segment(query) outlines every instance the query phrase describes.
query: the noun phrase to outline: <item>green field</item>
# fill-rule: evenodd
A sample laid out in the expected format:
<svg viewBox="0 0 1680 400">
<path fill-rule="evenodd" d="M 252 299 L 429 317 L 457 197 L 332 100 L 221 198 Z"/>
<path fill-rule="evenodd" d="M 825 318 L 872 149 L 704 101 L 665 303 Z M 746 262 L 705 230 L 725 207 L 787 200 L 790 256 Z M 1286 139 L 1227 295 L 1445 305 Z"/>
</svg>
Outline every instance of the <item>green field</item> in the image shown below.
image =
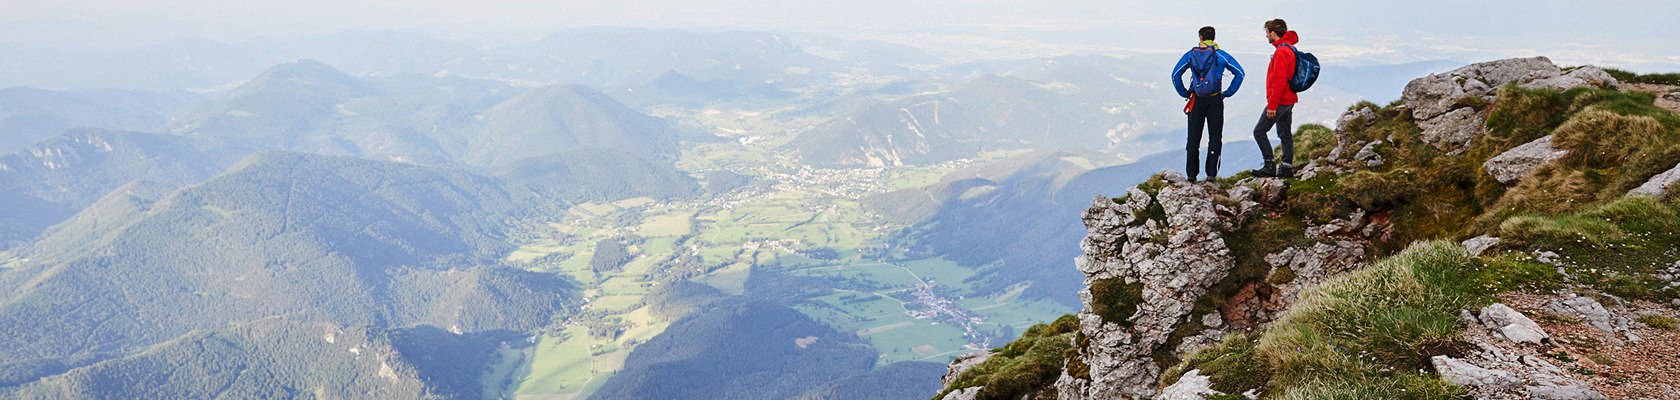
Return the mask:
<svg viewBox="0 0 1680 400">
<path fill-rule="evenodd" d="M 951 172 L 985 160 L 996 160 L 1019 153 L 992 152 L 976 157 L 975 161 L 885 170 L 817 171 L 801 168 L 771 150 L 822 117 L 785 118 L 774 115 L 781 110 L 758 112 L 714 110 L 698 116 L 671 109 L 680 124 L 715 132 L 731 140 L 686 145 L 676 165 L 688 171 L 731 170 L 756 180 L 745 192 L 713 200 L 659 202 L 648 198 L 578 204 L 558 216 L 548 229 L 507 255 L 505 260 L 537 270 L 568 275 L 582 286 L 592 317 L 621 323 L 624 330 L 615 337 L 590 337 L 583 323 L 568 325 L 561 337 L 544 336 L 528 349 L 505 349 L 485 380 L 486 393 L 514 393 L 519 398 L 584 398 L 619 370 L 634 347 L 663 333 L 671 322 L 652 316 L 644 301 L 659 277 L 666 273 L 668 260 L 689 260 L 710 271 L 689 279 L 735 295 L 745 294 L 747 280 L 756 270 L 827 279 L 837 290 L 791 306 L 842 331 L 853 332 L 876 348 L 883 362 L 918 360 L 941 362 L 974 350 L 960 327 L 909 315 L 906 303 L 916 301 L 917 284 L 934 283 L 938 294 L 984 322 L 972 325 L 978 329 L 999 329 L 1006 325 L 1019 331 L 1067 311 L 1054 304 L 1016 300 L 1019 291 L 993 296 L 974 296 L 964 282 L 974 271 L 937 258 L 881 264 L 873 254 L 899 226 L 884 223 L 864 210 L 860 196 L 935 183 Z M 595 273 L 588 264 L 600 239 L 639 237 L 630 252 L 636 257 L 615 272 Z M 831 250 L 837 259 L 820 261 L 799 254 L 817 248 Z M 502 388 L 496 376 L 515 376 L 514 384 Z"/>
<path fill-rule="evenodd" d="M 581 326 L 568 327 L 560 336 L 541 336 L 537 344 L 530 351 L 529 363 L 521 370 L 527 372 L 519 382 L 515 395 L 519 398 L 568 398 L 579 397 L 580 389 L 592 376 L 591 370 L 592 366 L 589 348 L 590 344 L 587 329 Z"/>
</svg>

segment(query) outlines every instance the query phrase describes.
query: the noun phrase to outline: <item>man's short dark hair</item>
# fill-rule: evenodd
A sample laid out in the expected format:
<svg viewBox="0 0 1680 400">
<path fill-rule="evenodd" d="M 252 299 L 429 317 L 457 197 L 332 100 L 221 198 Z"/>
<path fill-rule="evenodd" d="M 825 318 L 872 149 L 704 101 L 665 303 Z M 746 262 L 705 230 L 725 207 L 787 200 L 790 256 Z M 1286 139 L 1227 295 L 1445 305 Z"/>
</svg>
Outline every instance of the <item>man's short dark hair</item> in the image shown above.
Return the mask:
<svg viewBox="0 0 1680 400">
<path fill-rule="evenodd" d="M 1215 40 L 1215 28 L 1210 26 L 1201 27 L 1198 33 L 1201 40 Z"/>
<path fill-rule="evenodd" d="M 1273 19 L 1265 23 L 1264 28 L 1269 31 L 1281 37 L 1288 31 L 1286 22 L 1282 19 Z"/>
</svg>

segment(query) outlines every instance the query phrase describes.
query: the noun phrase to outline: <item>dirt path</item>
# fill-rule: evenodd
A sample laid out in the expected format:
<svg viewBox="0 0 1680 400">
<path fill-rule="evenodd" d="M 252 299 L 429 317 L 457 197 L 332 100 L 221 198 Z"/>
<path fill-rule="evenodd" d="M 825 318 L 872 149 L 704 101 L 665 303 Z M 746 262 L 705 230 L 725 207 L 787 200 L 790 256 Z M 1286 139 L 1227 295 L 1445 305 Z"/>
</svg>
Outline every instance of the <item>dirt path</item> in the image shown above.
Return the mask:
<svg viewBox="0 0 1680 400">
<path fill-rule="evenodd" d="M 1625 83 L 1620 85 L 1621 90 L 1630 91 L 1651 93 L 1657 96 L 1655 104 L 1659 107 L 1680 113 L 1680 86 L 1651 84 L 1629 83 Z"/>
</svg>

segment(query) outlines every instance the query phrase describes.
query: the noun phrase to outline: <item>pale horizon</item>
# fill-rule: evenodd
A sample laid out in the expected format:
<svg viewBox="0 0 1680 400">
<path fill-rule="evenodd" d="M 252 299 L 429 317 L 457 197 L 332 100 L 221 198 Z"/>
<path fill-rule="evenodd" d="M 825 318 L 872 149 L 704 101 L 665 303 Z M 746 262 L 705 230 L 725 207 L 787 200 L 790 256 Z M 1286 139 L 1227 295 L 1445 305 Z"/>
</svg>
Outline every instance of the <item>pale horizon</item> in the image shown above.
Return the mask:
<svg viewBox="0 0 1680 400">
<path fill-rule="evenodd" d="M 1680 3 L 1654 1 L 1620 2 L 1615 7 L 1582 5 L 1566 1 L 1458 3 L 1429 1 L 1374 5 L 1303 1 L 1265 2 L 1209 2 L 1203 13 L 1173 2 L 1130 4 L 1067 2 L 1050 5 L 1011 1 L 825 2 L 681 1 L 573 2 L 553 3 L 513 0 L 466 3 L 426 2 L 415 5 L 395 5 L 379 1 L 272 1 L 222 2 L 197 0 L 157 4 L 80 0 L 63 2 L 9 4 L 7 14 L 0 17 L 0 45 L 122 50 L 189 38 L 238 43 L 264 38 L 301 39 L 359 30 L 409 32 L 483 47 L 532 40 L 563 29 L 598 26 L 695 30 L 743 30 L 790 34 L 810 34 L 911 45 L 951 59 L 1005 59 L 1077 54 L 1133 55 L 1176 52 L 1194 41 L 1194 29 L 1208 24 L 1220 29 L 1220 42 L 1235 52 L 1259 52 L 1265 49 L 1259 26 L 1264 19 L 1283 18 L 1302 33 L 1302 44 L 1329 61 L 1352 66 L 1442 60 L 1469 62 L 1511 57 L 1544 55 L 1563 65 L 1595 64 L 1646 72 L 1680 70 L 1680 44 L 1653 38 L 1680 37 L 1680 29 L 1663 20 L 1680 12 Z"/>
</svg>

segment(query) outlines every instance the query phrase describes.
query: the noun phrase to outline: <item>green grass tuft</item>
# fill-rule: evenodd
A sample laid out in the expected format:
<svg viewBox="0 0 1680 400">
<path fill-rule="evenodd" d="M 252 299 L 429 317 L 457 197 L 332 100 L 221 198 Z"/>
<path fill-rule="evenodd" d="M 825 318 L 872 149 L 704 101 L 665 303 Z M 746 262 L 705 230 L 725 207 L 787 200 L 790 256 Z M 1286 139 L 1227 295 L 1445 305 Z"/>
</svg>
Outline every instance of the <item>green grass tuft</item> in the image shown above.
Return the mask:
<svg viewBox="0 0 1680 400">
<path fill-rule="evenodd" d="M 1680 297 L 1665 281 L 1656 276 L 1680 257 L 1680 205 L 1648 197 L 1637 196 L 1623 198 L 1579 212 L 1559 215 L 1527 215 L 1512 217 L 1501 223 L 1499 232 L 1506 240 L 1498 247 L 1526 254 L 1549 251 L 1561 254 L 1561 266 L 1579 282 L 1617 296 L 1663 302 Z"/>
<path fill-rule="evenodd" d="M 1304 124 L 1296 129 L 1293 136 L 1295 149 L 1293 165 L 1301 166 L 1312 160 L 1326 157 L 1337 144 L 1334 132 L 1329 128 L 1316 124 Z"/>
<path fill-rule="evenodd" d="M 1640 74 L 1624 70 L 1611 68 L 1607 68 L 1604 70 L 1620 82 L 1631 83 L 1640 83 L 1666 85 L 1680 85 L 1680 73 L 1664 73 Z"/>
<path fill-rule="evenodd" d="M 1272 384 L 1277 398 L 1355 398 L 1386 397 L 1453 398 L 1461 393 L 1457 388 L 1430 375 L 1413 372 L 1427 369 L 1432 346 L 1455 341 L 1459 334 L 1457 311 L 1487 302 L 1487 291 L 1476 283 L 1477 264 L 1455 243 L 1424 241 L 1366 268 L 1336 278 L 1307 293 L 1262 335 L 1255 349 L 1273 370 Z"/>
<path fill-rule="evenodd" d="M 1067 354 L 1074 346 L 1073 339 L 1079 328 L 1077 317 L 1065 314 L 1052 323 L 1035 325 L 1027 330 L 1022 337 L 998 350 L 992 357 L 962 374 L 948 387 L 934 398 L 942 399 L 953 390 L 983 385 L 977 399 L 1017 399 L 1025 397 L 1042 395 L 1047 389 L 1053 394 L 1052 384 L 1060 374 Z"/>
<path fill-rule="evenodd" d="M 1107 322 L 1112 322 L 1129 328 L 1133 324 L 1129 319 L 1137 310 L 1138 306 L 1142 301 L 1142 290 L 1143 286 L 1141 282 L 1126 284 L 1123 278 L 1112 278 L 1094 281 L 1089 288 L 1092 298 L 1092 312 Z"/>
<path fill-rule="evenodd" d="M 1674 318 L 1662 315 L 1656 315 L 1641 315 L 1636 319 L 1641 323 L 1654 328 L 1673 331 L 1680 327 L 1680 323 Z"/>
<path fill-rule="evenodd" d="M 1243 333 L 1233 333 L 1220 343 L 1199 351 L 1183 362 L 1163 372 L 1160 383 L 1163 387 L 1174 383 L 1190 370 L 1194 369 L 1209 377 L 1212 389 L 1229 394 L 1239 394 L 1255 389 L 1263 388 L 1271 379 L 1270 369 L 1255 351 L 1256 340 Z"/>
</svg>

